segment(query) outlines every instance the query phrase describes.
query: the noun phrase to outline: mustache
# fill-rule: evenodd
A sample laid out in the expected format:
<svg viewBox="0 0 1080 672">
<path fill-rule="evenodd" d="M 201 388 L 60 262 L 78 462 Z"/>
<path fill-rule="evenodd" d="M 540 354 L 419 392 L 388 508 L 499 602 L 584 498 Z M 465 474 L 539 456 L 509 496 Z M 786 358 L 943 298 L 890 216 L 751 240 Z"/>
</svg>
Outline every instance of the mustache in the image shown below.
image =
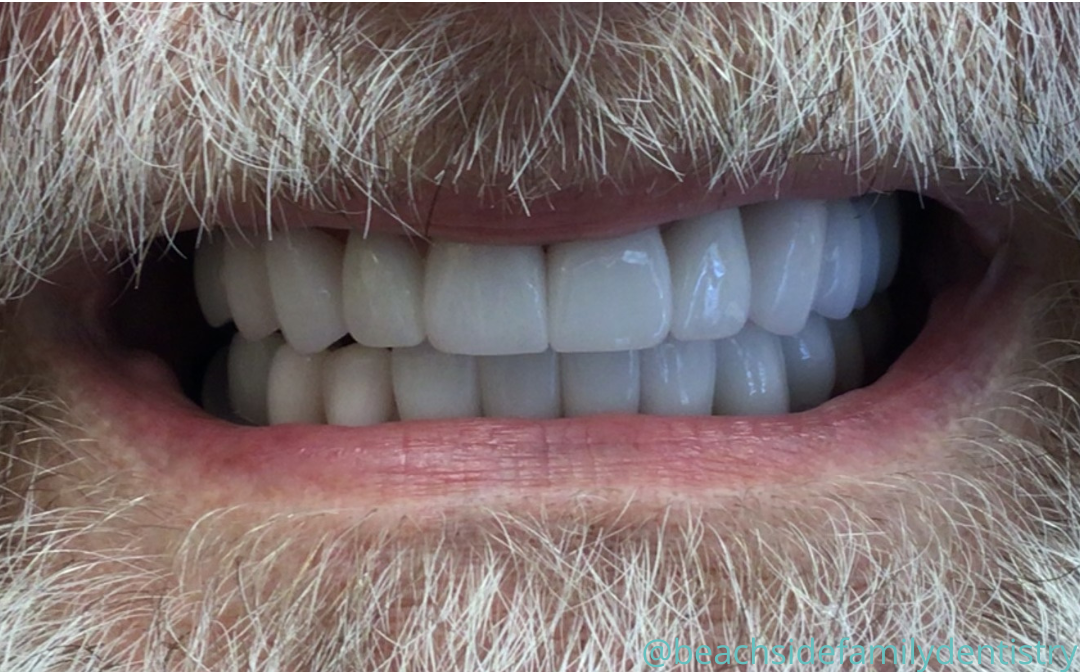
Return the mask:
<svg viewBox="0 0 1080 672">
<path fill-rule="evenodd" d="M 215 227 L 223 204 L 293 201 L 332 211 L 356 195 L 404 220 L 415 219 L 416 193 L 431 185 L 518 204 L 523 210 L 554 192 L 659 176 L 746 185 L 782 174 L 796 162 L 827 157 L 862 175 L 901 167 L 922 184 L 951 171 L 999 202 L 1049 195 L 1062 209 L 1073 206 L 1080 158 L 1071 129 L 1077 101 L 1080 13 L 1048 6 L 770 5 L 557 5 L 542 7 L 339 5 L 217 5 L 177 6 L 14 7 L 2 13 L 5 87 L 0 97 L 0 256 L 0 301 L 17 299 L 73 251 L 114 260 L 132 256 L 141 264 L 151 240 L 192 219 Z"/>
</svg>

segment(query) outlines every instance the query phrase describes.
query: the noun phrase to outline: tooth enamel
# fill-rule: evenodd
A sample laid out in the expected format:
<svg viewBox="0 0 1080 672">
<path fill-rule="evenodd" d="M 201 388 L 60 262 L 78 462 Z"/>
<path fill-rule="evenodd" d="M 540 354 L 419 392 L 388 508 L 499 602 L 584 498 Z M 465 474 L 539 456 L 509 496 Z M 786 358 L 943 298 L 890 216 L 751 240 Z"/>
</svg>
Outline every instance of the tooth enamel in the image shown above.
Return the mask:
<svg viewBox="0 0 1080 672">
<path fill-rule="evenodd" d="M 746 322 L 750 301 L 750 268 L 739 210 L 732 208 L 677 223 L 664 233 L 663 238 L 668 254 L 671 272 L 673 301 L 672 336 L 681 340 L 698 340 L 728 337 L 738 332 Z"/>
<path fill-rule="evenodd" d="M 299 353 L 310 354 L 325 349 L 347 333 L 342 312 L 342 245 L 331 236 L 313 229 L 299 229 L 282 233 L 266 244 L 267 266 L 275 310 L 285 340 Z"/>
<path fill-rule="evenodd" d="M 322 394 L 322 363 L 327 353 L 302 354 L 286 343 L 280 346 L 271 361 L 268 382 L 267 408 L 269 424 L 303 423 L 308 424 L 319 424 L 325 421 Z"/>
<path fill-rule="evenodd" d="M 836 378 L 833 391 L 834 396 L 862 387 L 864 376 L 864 357 L 860 333 L 855 317 L 849 317 L 842 320 L 829 320 L 828 325 L 831 334 L 836 356 Z"/>
<path fill-rule="evenodd" d="M 197 299 L 206 322 L 213 327 L 221 326 L 230 320 L 231 315 L 226 296 L 226 290 L 222 276 L 222 268 L 224 260 L 225 246 L 221 241 L 203 240 L 194 253 L 193 278 Z"/>
<path fill-rule="evenodd" d="M 826 228 L 826 207 L 823 201 L 781 201 L 748 206 L 742 209 L 745 237 L 750 260 L 751 280 L 750 318 L 754 323 L 775 334 L 792 335 L 802 329 L 810 312 L 818 282 Z"/>
<path fill-rule="evenodd" d="M 896 196 L 887 194 L 879 194 L 874 200 L 871 208 L 878 226 L 879 240 L 881 253 L 877 281 L 875 287 L 875 292 L 881 292 L 889 286 L 894 278 L 898 267 L 901 248 L 901 216 L 899 204 Z"/>
<path fill-rule="evenodd" d="M 364 426 L 388 421 L 393 416 L 394 402 L 391 375 L 390 352 L 385 349 L 377 349 L 355 344 L 331 352 L 324 361 L 322 372 L 322 391 L 327 422 L 334 425 L 353 426 Z"/>
<path fill-rule="evenodd" d="M 478 358 L 482 407 L 484 416 L 489 417 L 552 418 L 560 417 L 561 397 L 557 355 L 549 350 L 535 354 L 484 357 Z"/>
<path fill-rule="evenodd" d="M 714 413 L 721 415 L 770 415 L 788 413 L 789 399 L 783 353 L 779 337 L 749 323 L 740 333 L 733 337 L 717 341 L 716 379 Z"/>
<path fill-rule="evenodd" d="M 638 412 L 640 401 L 640 359 L 638 351 L 622 351 L 618 352 L 559 354 L 559 360 L 564 416 L 569 417 L 609 413 L 624 413 L 633 414 Z"/>
<path fill-rule="evenodd" d="M 676 341 L 670 339 L 655 347 L 641 352 L 641 413 L 662 415 L 709 415 L 712 411 L 716 373 L 716 345 L 711 341 Z"/>
<path fill-rule="evenodd" d="M 422 263 L 412 241 L 400 236 L 372 234 L 365 239 L 360 231 L 349 235 L 343 265 L 343 284 L 344 318 L 350 334 L 357 342 L 370 347 L 411 347 L 419 345 L 424 339 L 421 305 L 422 299 L 423 271 Z"/>
<path fill-rule="evenodd" d="M 818 315 L 811 314 L 804 329 L 794 336 L 781 337 L 789 395 L 791 412 L 796 412 L 813 408 L 829 400 L 836 378 L 836 356 L 829 328 L 825 319 Z"/>
<path fill-rule="evenodd" d="M 813 306 L 814 311 L 831 319 L 842 319 L 847 317 L 853 309 L 859 292 L 861 265 L 861 246 L 860 225 L 857 213 L 850 201 L 845 199 L 827 202 L 827 226 L 822 258 L 822 265 Z"/>
<path fill-rule="evenodd" d="M 238 240 L 225 248 L 221 277 L 225 287 L 229 308 L 238 331 L 250 340 L 262 339 L 277 330 L 278 326 L 266 267 L 264 238 L 257 238 L 251 241 Z"/>
<path fill-rule="evenodd" d="M 852 203 L 856 210 L 860 223 L 861 253 L 861 265 L 859 287 L 854 307 L 861 309 L 869 303 L 875 292 L 878 278 L 881 258 L 881 244 L 879 230 L 876 219 L 870 207 L 875 197 L 871 195 L 852 199 Z"/>
<path fill-rule="evenodd" d="M 441 353 L 426 343 L 413 348 L 395 348 L 391 355 L 391 367 L 394 393 L 401 420 L 451 418 L 479 416 L 481 411 L 480 394 L 476 358 L 470 356 Z"/>
<path fill-rule="evenodd" d="M 211 415 L 217 418 L 230 421 L 234 419 L 228 395 L 228 372 L 227 368 L 228 348 L 221 348 L 213 356 L 208 365 L 202 382 L 200 399 L 202 408 Z"/>
<path fill-rule="evenodd" d="M 540 246 L 501 246 L 440 242 L 432 244 L 427 257 L 424 290 L 424 322 L 428 340 L 438 350 L 450 353 L 474 355 L 510 355 L 542 352 L 547 349 L 547 319 L 544 256 Z"/>
<path fill-rule="evenodd" d="M 547 263 L 549 339 L 552 348 L 559 352 L 603 352 L 649 348 L 661 342 L 668 333 L 672 314 L 672 296 L 670 274 L 667 257 L 658 229 L 653 228 L 615 239 L 577 241 L 553 245 L 548 249 Z"/>
<path fill-rule="evenodd" d="M 284 341 L 278 333 L 259 340 L 250 340 L 238 333 L 233 338 L 229 347 L 228 362 L 228 382 L 229 398 L 233 411 L 241 418 L 255 425 L 265 425 L 269 423 L 268 406 L 268 380 L 272 360 Z"/>
</svg>

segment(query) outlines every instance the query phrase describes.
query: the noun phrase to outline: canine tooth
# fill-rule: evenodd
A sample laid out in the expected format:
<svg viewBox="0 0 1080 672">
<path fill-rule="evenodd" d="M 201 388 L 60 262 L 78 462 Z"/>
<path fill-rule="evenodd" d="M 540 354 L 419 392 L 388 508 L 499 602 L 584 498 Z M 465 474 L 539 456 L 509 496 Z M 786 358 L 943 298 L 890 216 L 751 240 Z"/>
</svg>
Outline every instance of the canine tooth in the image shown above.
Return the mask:
<svg viewBox="0 0 1080 672">
<path fill-rule="evenodd" d="M 349 426 L 364 426 L 388 421 L 394 412 L 394 401 L 391 377 L 390 354 L 389 350 L 370 348 L 356 343 L 330 352 L 324 360 L 322 374 L 322 389 L 326 418 L 329 424 Z"/>
<path fill-rule="evenodd" d="M 438 241 L 432 245 L 427 255 L 424 288 L 424 323 L 428 341 L 438 350 L 450 353 L 473 355 L 510 355 L 543 352 L 547 347 L 547 318 L 544 255 L 541 247 L 481 245 Z"/>
<path fill-rule="evenodd" d="M 750 260 L 751 280 L 750 318 L 754 323 L 775 334 L 792 335 L 804 327 L 812 305 L 820 271 L 826 226 L 826 207 L 824 201 L 802 201 L 792 200 L 766 203 L 744 207 L 742 213 L 746 242 Z"/>
<path fill-rule="evenodd" d="M 817 313 L 832 319 L 842 319 L 848 316 L 853 309 L 859 292 L 861 264 L 861 241 L 859 217 L 854 207 L 848 199 L 827 202 L 827 226 L 820 273 L 813 308 Z"/>
<path fill-rule="evenodd" d="M 325 349 L 347 333 L 342 312 L 342 245 L 327 233 L 311 229 L 288 230 L 266 244 L 267 267 L 276 314 L 286 341 L 299 353 L 310 354 Z"/>
<path fill-rule="evenodd" d="M 551 349 L 541 353 L 520 355 L 478 357 L 482 406 L 484 415 L 489 417 L 553 418 L 559 417 L 561 409 L 561 397 L 558 370 L 558 356 Z"/>
<path fill-rule="evenodd" d="M 228 381 L 229 397 L 233 411 L 241 418 L 256 425 L 265 425 L 269 423 L 268 406 L 268 385 L 271 362 L 284 340 L 278 333 L 259 340 L 250 340 L 238 333 L 233 338 L 229 347 L 228 364 Z"/>
<path fill-rule="evenodd" d="M 852 199 L 852 203 L 858 213 L 860 224 L 861 252 L 861 265 L 859 287 L 855 304 L 855 308 L 864 308 L 874 295 L 878 278 L 881 259 L 881 244 L 878 225 L 871 208 L 874 196 L 870 195 Z"/>
<path fill-rule="evenodd" d="M 793 412 L 811 409 L 827 401 L 831 394 L 836 377 L 836 356 L 829 328 L 824 318 L 816 314 L 811 314 L 804 329 L 794 336 L 781 337 L 790 401 L 790 407 Z"/>
<path fill-rule="evenodd" d="M 871 206 L 878 228 L 881 255 L 875 291 L 880 292 L 887 288 L 894 279 L 898 266 L 901 249 L 901 214 L 898 200 L 895 195 L 887 194 L 880 194 L 873 202 Z"/>
<path fill-rule="evenodd" d="M 860 333 L 855 317 L 851 316 L 842 320 L 828 320 L 828 326 L 832 337 L 836 359 L 836 377 L 833 394 L 839 395 L 862 386 L 864 378 L 864 356 Z"/>
<path fill-rule="evenodd" d="M 205 319 L 210 326 L 215 327 L 221 326 L 232 318 L 226 296 L 225 286 L 221 276 L 224 259 L 225 247 L 223 241 L 202 241 L 194 254 L 194 283 L 197 299 Z"/>
<path fill-rule="evenodd" d="M 268 378 L 268 396 L 267 403 L 269 424 L 295 423 L 316 424 L 323 423 L 325 418 L 322 395 L 322 362 L 327 353 L 302 354 L 286 343 L 279 347 L 271 362 Z"/>
<path fill-rule="evenodd" d="M 220 419 L 231 421 L 235 419 L 231 410 L 228 389 L 228 373 L 227 369 L 228 347 L 223 347 L 214 354 L 207 367 L 201 387 L 201 404 L 203 409 L 211 415 Z"/>
<path fill-rule="evenodd" d="M 716 341 L 717 353 L 716 380 L 714 412 L 720 415 L 770 415 L 787 413 L 789 408 L 789 397 L 783 353 L 779 337 L 749 323 L 738 335 Z"/>
<path fill-rule="evenodd" d="M 733 208 L 678 222 L 665 232 L 663 238 L 668 253 L 672 282 L 673 304 L 672 335 L 679 340 L 695 340 L 723 338 L 737 333 L 745 324 L 749 311 L 751 287 L 749 262 L 739 209 Z"/>
<path fill-rule="evenodd" d="M 358 343 L 372 347 L 410 347 L 419 345 L 424 339 L 421 306 L 422 298 L 423 268 L 419 255 L 410 240 L 401 236 L 371 234 L 366 239 L 360 231 L 349 234 L 343 265 L 343 284 L 344 316 L 349 332 Z"/>
<path fill-rule="evenodd" d="M 239 241 L 225 248 L 222 275 L 229 306 L 237 330 L 250 340 L 262 339 L 279 328 L 271 293 L 265 257 L 265 239 L 257 238 L 251 241 Z"/>
<path fill-rule="evenodd" d="M 716 347 L 713 341 L 678 341 L 670 339 L 655 347 L 641 352 L 641 411 L 648 414 L 667 415 L 710 415 L 712 410 L 716 373 Z"/>
<path fill-rule="evenodd" d="M 476 358 L 471 356 L 448 354 L 437 351 L 425 343 L 413 348 L 395 348 L 391 354 L 391 367 L 393 386 L 398 412 L 402 420 L 472 417 L 481 415 L 480 394 Z"/>
<path fill-rule="evenodd" d="M 559 355 L 564 415 L 570 417 L 606 413 L 638 413 L 640 399 L 640 360 L 638 351 L 621 351 L 596 353 L 572 353 Z"/>
<path fill-rule="evenodd" d="M 669 331 L 672 313 L 672 290 L 667 256 L 657 227 L 614 239 L 575 241 L 553 245 L 548 249 L 547 263 L 549 338 L 551 347 L 558 352 L 599 352 L 632 350 L 651 347 L 662 341 Z"/>
</svg>

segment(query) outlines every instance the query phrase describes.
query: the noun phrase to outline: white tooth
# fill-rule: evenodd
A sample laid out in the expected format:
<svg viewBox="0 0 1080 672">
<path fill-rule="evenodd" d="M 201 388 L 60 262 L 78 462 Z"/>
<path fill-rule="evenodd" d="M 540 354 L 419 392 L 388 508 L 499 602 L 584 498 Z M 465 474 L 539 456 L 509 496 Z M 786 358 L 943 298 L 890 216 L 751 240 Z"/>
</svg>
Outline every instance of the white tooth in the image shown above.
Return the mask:
<svg viewBox="0 0 1080 672">
<path fill-rule="evenodd" d="M 750 319 L 758 325 L 775 334 L 791 335 L 802 329 L 810 312 L 817 286 L 826 231 L 827 210 L 824 201 L 802 201 L 793 200 L 766 203 L 744 207 L 742 215 L 751 271 Z"/>
<path fill-rule="evenodd" d="M 640 359 L 638 350 L 596 353 L 572 353 L 559 355 L 564 415 L 569 417 L 608 413 L 638 413 L 640 400 Z"/>
<path fill-rule="evenodd" d="M 561 409 L 561 398 L 557 354 L 550 350 L 535 354 L 483 357 L 478 359 L 483 412 L 486 417 L 552 418 L 559 417 Z"/>
<path fill-rule="evenodd" d="M 672 313 L 672 291 L 667 257 L 658 228 L 654 228 L 614 239 L 578 241 L 551 245 L 547 255 L 548 309 L 551 348 L 559 352 L 598 352 L 631 350 L 651 347 L 662 341 L 669 331 Z"/>
<path fill-rule="evenodd" d="M 231 317 L 224 283 L 221 277 L 225 251 L 224 242 L 204 240 L 194 252 L 194 282 L 197 299 L 207 323 L 215 328 L 228 322 Z"/>
<path fill-rule="evenodd" d="M 716 341 L 717 353 L 716 380 L 714 412 L 721 415 L 770 415 L 787 413 L 789 408 L 789 396 L 783 354 L 779 337 L 749 323 L 738 335 Z"/>
<path fill-rule="evenodd" d="M 875 291 L 880 292 L 887 288 L 894 278 L 897 270 L 901 249 L 901 215 L 898 198 L 890 194 L 881 194 L 874 198 L 870 207 L 874 215 L 878 230 L 880 246 L 880 255 L 879 267 Z"/>
<path fill-rule="evenodd" d="M 257 238 L 251 241 L 239 241 L 226 247 L 223 264 L 222 276 L 230 309 L 237 329 L 249 340 L 262 339 L 277 330 L 278 324 L 271 293 L 265 257 L 265 239 Z"/>
<path fill-rule="evenodd" d="M 362 426 L 386 422 L 391 418 L 394 410 L 394 401 L 391 377 L 390 351 L 354 344 L 335 350 L 327 355 L 323 364 L 322 392 L 324 400 L 326 417 L 329 424 L 348 426 Z"/>
<path fill-rule="evenodd" d="M 350 333 L 357 342 L 372 347 L 410 347 L 418 345 L 424 340 L 421 308 L 423 275 L 422 263 L 412 241 L 402 236 L 371 234 L 365 239 L 361 232 L 354 232 L 349 235 L 343 266 L 344 318 Z"/>
<path fill-rule="evenodd" d="M 737 333 L 745 324 L 749 311 L 751 287 L 749 262 L 739 209 L 733 208 L 678 222 L 665 232 L 663 238 L 668 254 L 671 271 L 674 310 L 670 334 L 681 340 L 698 340 L 723 338 Z"/>
<path fill-rule="evenodd" d="M 678 341 L 670 339 L 655 347 L 641 352 L 641 411 L 648 414 L 665 415 L 709 415 L 712 411 L 716 372 L 716 347 L 714 341 Z"/>
<path fill-rule="evenodd" d="M 813 308 L 817 313 L 832 319 L 842 319 L 848 316 L 853 309 L 859 291 L 861 266 L 861 239 L 859 217 L 850 200 L 829 201 L 827 205 L 828 220 L 821 269 Z"/>
<path fill-rule="evenodd" d="M 816 314 L 811 314 L 804 329 L 794 336 L 781 337 L 790 399 L 790 407 L 793 412 L 811 409 L 827 401 L 830 397 L 836 377 L 836 356 L 829 328 L 824 318 Z"/>
<path fill-rule="evenodd" d="M 450 353 L 474 355 L 507 355 L 543 352 L 547 347 L 547 319 L 544 256 L 540 246 L 502 246 L 439 242 L 432 245 L 427 256 L 424 289 L 424 324 L 429 342 L 438 350 Z"/>
<path fill-rule="evenodd" d="M 836 379 L 834 387 L 834 394 L 839 395 L 862 386 L 864 374 L 864 356 L 860 333 L 855 317 L 849 317 L 842 320 L 829 320 L 828 324 L 832 338 L 836 360 Z"/>
<path fill-rule="evenodd" d="M 392 351 L 391 360 L 393 387 L 399 415 L 402 420 L 474 417 L 482 415 L 476 357 L 441 353 L 425 343 L 413 348 L 397 348 Z"/>
<path fill-rule="evenodd" d="M 856 210 L 860 223 L 861 251 L 861 265 L 859 287 L 855 304 L 855 308 L 862 308 L 866 306 L 874 294 L 878 277 L 881 258 L 881 244 L 879 230 L 871 206 L 875 197 L 871 195 L 852 199 L 852 203 Z"/>
<path fill-rule="evenodd" d="M 279 233 L 278 237 L 266 243 L 267 266 L 276 314 L 286 340 L 298 353 L 309 354 L 325 349 L 347 333 L 342 310 L 342 268 L 343 246 L 327 233 L 311 229 L 298 229 Z"/>
<path fill-rule="evenodd" d="M 268 418 L 270 424 L 302 423 L 307 424 L 322 424 L 325 418 L 323 405 L 321 376 L 323 359 L 327 353 L 302 354 L 286 343 L 280 346 L 271 361 L 268 379 Z"/>
<path fill-rule="evenodd" d="M 232 407 L 238 416 L 255 425 L 265 425 L 269 423 L 268 408 L 268 382 L 271 363 L 276 353 L 285 340 L 277 333 L 259 340 L 249 340 L 239 333 L 234 336 L 229 349 L 228 372 L 228 382 L 229 396 Z"/>
<path fill-rule="evenodd" d="M 201 391 L 201 405 L 206 412 L 217 418 L 229 421 L 236 421 L 229 403 L 227 372 L 228 347 L 223 347 L 214 354 L 209 363 L 203 379 Z"/>
</svg>

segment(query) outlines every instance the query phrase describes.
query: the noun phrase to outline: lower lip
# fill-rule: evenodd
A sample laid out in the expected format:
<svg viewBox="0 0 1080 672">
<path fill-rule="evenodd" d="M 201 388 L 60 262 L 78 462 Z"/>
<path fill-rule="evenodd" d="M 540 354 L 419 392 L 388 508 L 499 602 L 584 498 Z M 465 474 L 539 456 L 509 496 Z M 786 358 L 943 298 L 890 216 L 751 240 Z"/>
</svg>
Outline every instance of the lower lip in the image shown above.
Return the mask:
<svg viewBox="0 0 1080 672">
<path fill-rule="evenodd" d="M 384 504 L 467 497 L 474 503 L 509 497 L 559 501 L 584 492 L 643 491 L 652 496 L 714 495 L 763 484 L 808 483 L 830 475 L 877 472 L 935 449 L 944 433 L 994 389 L 994 381 L 1023 335 L 1026 283 L 1013 277 L 953 288 L 935 298 L 924 331 L 882 378 L 865 388 L 844 394 L 809 412 L 771 417 L 669 417 L 625 415 L 539 421 L 478 419 L 398 422 L 363 428 L 305 426 L 241 427 L 212 418 L 183 396 L 171 373 L 158 358 L 89 345 L 90 338 L 44 343 L 40 350 L 73 398 L 73 412 L 86 415 L 85 427 L 101 426 L 111 441 L 138 451 L 141 467 L 164 479 L 184 474 L 201 488 L 216 487 L 239 497 L 245 487 L 262 495 L 278 492 L 364 498 Z"/>
</svg>

